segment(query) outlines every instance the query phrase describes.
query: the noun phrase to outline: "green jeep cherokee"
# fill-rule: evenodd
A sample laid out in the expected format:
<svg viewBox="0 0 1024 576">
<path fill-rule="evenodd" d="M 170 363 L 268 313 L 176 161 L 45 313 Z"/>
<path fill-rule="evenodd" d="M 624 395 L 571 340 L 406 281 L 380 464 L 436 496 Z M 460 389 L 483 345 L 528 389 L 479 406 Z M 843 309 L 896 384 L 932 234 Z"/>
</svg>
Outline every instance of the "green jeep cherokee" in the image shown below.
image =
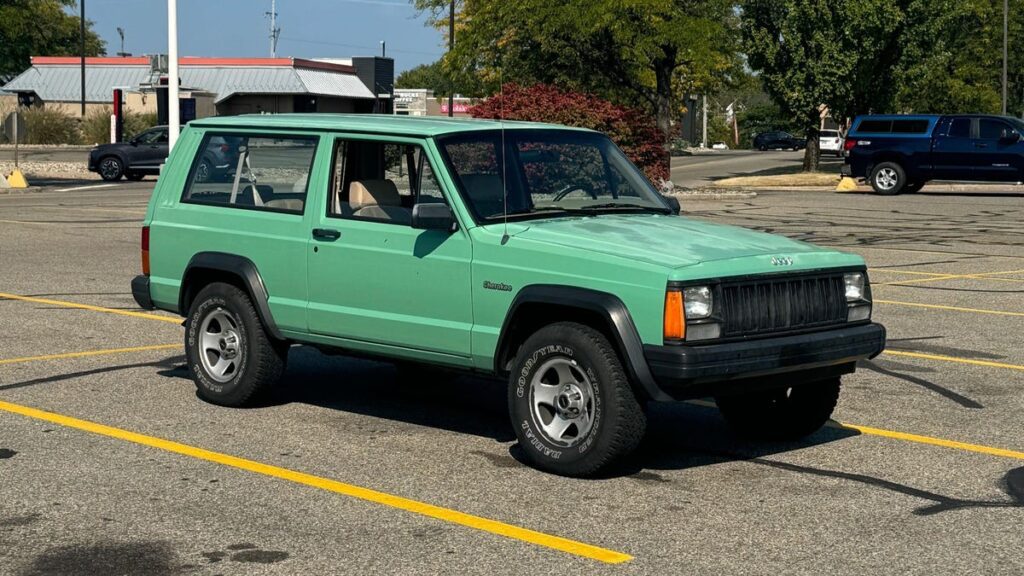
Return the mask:
<svg viewBox="0 0 1024 576">
<path fill-rule="evenodd" d="M 564 475 L 591 475 L 636 448 L 645 431 L 645 403 L 713 396 L 729 424 L 744 434 L 789 439 L 810 434 L 826 423 L 838 399 L 841 375 L 853 373 L 856 361 L 878 355 L 884 347 L 885 328 L 871 322 L 871 294 L 862 258 L 772 235 L 681 217 L 607 137 L 595 132 L 543 124 L 355 115 L 274 115 L 194 120 L 183 132 L 153 193 L 142 230 L 143 273 L 132 281 L 133 296 L 142 308 L 158 308 L 184 315 L 187 363 L 202 399 L 229 407 L 247 404 L 282 378 L 290 345 L 310 345 L 325 351 L 465 370 L 507 379 L 510 417 L 525 456 L 539 468 Z M 213 149 L 232 166 L 214 173 L 200 168 Z"/>
</svg>

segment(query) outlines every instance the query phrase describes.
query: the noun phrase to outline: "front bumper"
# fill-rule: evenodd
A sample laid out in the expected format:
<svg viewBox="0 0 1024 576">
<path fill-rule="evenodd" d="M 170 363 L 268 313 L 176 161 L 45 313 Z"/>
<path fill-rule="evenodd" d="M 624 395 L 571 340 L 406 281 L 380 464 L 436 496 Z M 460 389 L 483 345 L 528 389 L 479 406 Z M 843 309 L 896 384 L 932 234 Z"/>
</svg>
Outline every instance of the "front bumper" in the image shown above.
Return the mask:
<svg viewBox="0 0 1024 576">
<path fill-rule="evenodd" d="M 134 277 L 131 283 L 131 287 L 133 298 L 141 308 L 149 310 L 156 309 L 150 294 L 150 279 L 148 276 L 141 275 Z"/>
<path fill-rule="evenodd" d="M 803 334 L 718 344 L 667 346 L 644 345 L 644 354 L 654 379 L 665 392 L 677 399 L 693 398 L 722 393 L 730 390 L 774 385 L 793 380 L 784 376 L 794 372 L 806 372 L 805 380 L 823 379 L 852 372 L 858 360 L 873 358 L 882 352 L 885 346 L 886 331 L 882 325 L 872 323 Z"/>
</svg>

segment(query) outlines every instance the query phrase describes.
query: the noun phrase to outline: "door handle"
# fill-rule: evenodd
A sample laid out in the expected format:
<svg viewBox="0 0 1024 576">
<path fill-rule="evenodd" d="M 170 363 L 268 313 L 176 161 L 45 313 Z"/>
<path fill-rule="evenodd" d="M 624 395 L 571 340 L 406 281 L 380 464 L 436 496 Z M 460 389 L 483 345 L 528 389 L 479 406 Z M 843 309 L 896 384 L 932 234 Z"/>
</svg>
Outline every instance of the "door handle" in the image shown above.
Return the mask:
<svg viewBox="0 0 1024 576">
<path fill-rule="evenodd" d="M 315 228 L 312 232 L 314 238 L 321 240 L 331 241 L 336 240 L 341 237 L 341 232 L 337 230 L 333 229 L 319 228 Z"/>
<path fill-rule="evenodd" d="M 982 143 L 977 143 L 976 142 L 975 147 L 979 149 L 983 149 L 988 148 L 988 144 Z"/>
</svg>

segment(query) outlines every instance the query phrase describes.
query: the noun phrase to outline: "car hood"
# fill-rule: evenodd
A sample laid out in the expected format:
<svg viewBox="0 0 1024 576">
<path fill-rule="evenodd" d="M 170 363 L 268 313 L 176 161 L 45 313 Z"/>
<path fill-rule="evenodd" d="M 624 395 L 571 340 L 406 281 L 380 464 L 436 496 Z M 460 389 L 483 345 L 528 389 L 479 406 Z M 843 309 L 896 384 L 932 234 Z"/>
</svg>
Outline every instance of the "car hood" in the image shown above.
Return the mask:
<svg viewBox="0 0 1024 576">
<path fill-rule="evenodd" d="M 531 221 L 526 228 L 516 234 L 517 238 L 605 254 L 675 268 L 694 265 L 706 262 L 760 255 L 789 255 L 812 252 L 826 252 L 821 248 L 781 236 L 689 218 L 648 214 L 604 215 L 592 217 L 565 218 Z"/>
</svg>

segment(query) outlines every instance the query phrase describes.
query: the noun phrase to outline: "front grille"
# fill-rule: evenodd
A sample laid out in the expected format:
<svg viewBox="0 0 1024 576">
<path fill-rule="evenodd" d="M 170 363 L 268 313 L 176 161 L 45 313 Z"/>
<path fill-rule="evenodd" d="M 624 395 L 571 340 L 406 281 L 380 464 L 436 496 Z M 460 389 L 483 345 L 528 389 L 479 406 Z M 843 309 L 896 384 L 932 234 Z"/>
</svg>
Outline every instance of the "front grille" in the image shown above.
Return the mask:
<svg viewBox="0 0 1024 576">
<path fill-rule="evenodd" d="M 848 316 L 843 273 L 835 274 L 804 276 L 784 276 L 723 283 L 720 290 L 722 304 L 721 313 L 723 319 L 722 334 L 726 337 L 746 336 L 786 332 L 844 324 Z"/>
</svg>

